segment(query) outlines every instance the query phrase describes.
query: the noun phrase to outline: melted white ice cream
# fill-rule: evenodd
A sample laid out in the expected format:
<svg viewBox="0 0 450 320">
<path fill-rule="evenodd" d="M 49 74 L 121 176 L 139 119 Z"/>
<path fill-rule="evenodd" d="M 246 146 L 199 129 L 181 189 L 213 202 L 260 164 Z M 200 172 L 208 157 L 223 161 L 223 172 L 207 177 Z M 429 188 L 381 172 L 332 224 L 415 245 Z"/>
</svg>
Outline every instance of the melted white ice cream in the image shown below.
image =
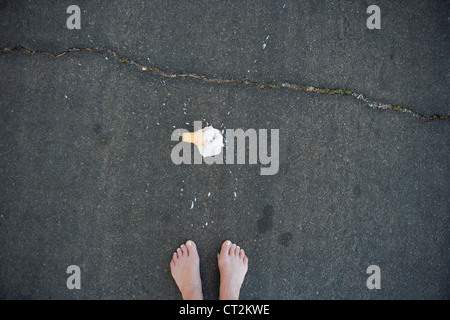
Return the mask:
<svg viewBox="0 0 450 320">
<path fill-rule="evenodd" d="M 203 146 L 198 146 L 199 151 L 202 156 L 205 157 L 215 156 L 221 152 L 223 147 L 223 137 L 220 131 L 216 129 L 211 126 L 203 128 Z"/>
</svg>

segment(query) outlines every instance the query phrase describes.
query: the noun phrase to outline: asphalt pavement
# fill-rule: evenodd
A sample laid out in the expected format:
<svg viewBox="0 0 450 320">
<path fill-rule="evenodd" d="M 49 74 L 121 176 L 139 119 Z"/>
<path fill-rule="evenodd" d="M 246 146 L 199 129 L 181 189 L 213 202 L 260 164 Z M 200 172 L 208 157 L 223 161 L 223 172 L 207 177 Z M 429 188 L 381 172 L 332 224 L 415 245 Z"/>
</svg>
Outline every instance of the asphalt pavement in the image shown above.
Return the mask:
<svg viewBox="0 0 450 320">
<path fill-rule="evenodd" d="M 445 117 L 449 112 L 449 1 L 377 1 L 381 14 L 381 29 L 367 29 L 369 1 L 75 1 L 0 1 L 0 232 L 0 299 L 181 299 L 168 267 L 172 252 L 188 238 L 197 242 L 205 299 L 218 299 L 219 277 L 216 254 L 227 238 L 244 248 L 249 260 L 249 270 L 241 290 L 241 299 L 448 299 L 450 291 L 449 180 L 449 119 L 426 121 L 401 110 Z M 195 120 L 222 130 L 233 129 L 253 130 L 269 129 L 279 130 L 279 169 L 274 175 L 261 175 L 261 157 L 256 164 L 174 164 L 170 155 L 177 142 L 170 139 L 173 131 L 180 128 L 192 131 Z M 67 288 L 67 267 L 73 265 L 80 267 L 81 289 Z M 68 6 L 80 6 L 81 29 L 67 28 Z M 369 289 L 367 268 L 378 265 L 381 289 Z M 370 107 L 359 95 L 393 108 Z M 282 83 L 297 84 L 299 91 L 281 87 Z M 93 50 L 68 50 L 72 48 L 89 48 Z"/>
</svg>

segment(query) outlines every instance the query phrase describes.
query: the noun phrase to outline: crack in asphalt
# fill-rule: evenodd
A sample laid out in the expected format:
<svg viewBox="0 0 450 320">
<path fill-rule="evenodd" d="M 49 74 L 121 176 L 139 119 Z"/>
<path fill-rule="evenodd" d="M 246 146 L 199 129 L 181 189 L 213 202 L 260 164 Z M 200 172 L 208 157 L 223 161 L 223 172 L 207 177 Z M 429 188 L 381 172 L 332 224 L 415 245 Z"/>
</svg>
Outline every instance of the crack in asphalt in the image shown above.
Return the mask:
<svg viewBox="0 0 450 320">
<path fill-rule="evenodd" d="M 145 72 L 150 71 L 160 76 L 168 78 L 191 78 L 198 79 L 210 83 L 232 83 L 238 85 L 248 85 L 263 89 L 290 89 L 300 91 L 311 92 L 329 95 L 337 95 L 350 96 L 358 100 L 364 101 L 369 107 L 374 109 L 391 110 L 398 112 L 408 113 L 414 117 L 426 121 L 450 119 L 450 113 L 444 114 L 434 114 L 427 116 L 406 107 L 389 103 L 381 103 L 367 98 L 364 94 L 355 92 L 348 89 L 341 89 L 319 88 L 314 86 L 297 84 L 288 82 L 276 83 L 259 83 L 246 78 L 228 78 L 224 79 L 220 78 L 210 77 L 191 72 L 187 73 L 171 73 L 154 66 L 149 66 L 128 58 L 120 56 L 117 52 L 111 49 L 103 49 L 101 50 L 88 47 L 79 48 L 75 47 L 59 53 L 55 54 L 42 50 L 32 50 L 23 46 L 17 46 L 13 48 L 2 48 L 0 52 L 4 54 L 16 52 L 23 52 L 31 55 L 38 54 L 45 55 L 53 59 L 59 58 L 71 52 L 86 52 L 98 54 L 107 54 L 113 56 L 118 62 L 134 66 Z"/>
</svg>

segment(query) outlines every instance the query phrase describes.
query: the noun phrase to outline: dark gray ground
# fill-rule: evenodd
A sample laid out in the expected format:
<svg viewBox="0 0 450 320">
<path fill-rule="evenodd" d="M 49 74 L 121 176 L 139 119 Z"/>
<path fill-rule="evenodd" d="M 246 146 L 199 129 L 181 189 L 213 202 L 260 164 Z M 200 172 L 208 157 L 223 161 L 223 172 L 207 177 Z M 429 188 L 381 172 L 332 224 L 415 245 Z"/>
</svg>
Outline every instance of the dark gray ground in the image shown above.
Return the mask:
<svg viewBox="0 0 450 320">
<path fill-rule="evenodd" d="M 352 97 L 324 95 L 281 89 L 265 89 L 233 84 L 213 84 L 189 78 L 170 79 L 123 64 L 106 55 L 75 51 L 58 59 L 16 52 L 0 56 L 0 299 L 180 299 L 168 266 L 173 251 L 188 238 L 194 240 L 199 248 L 205 299 L 217 299 L 219 277 L 215 254 L 227 237 L 244 248 L 249 258 L 249 271 L 241 292 L 241 299 L 449 299 L 450 285 L 448 120 L 425 122 L 410 115 L 389 110 L 374 110 Z M 31 49 L 58 53 L 72 47 L 111 48 L 126 57 L 173 72 L 194 72 L 218 78 L 245 77 L 262 83 L 287 81 L 320 87 L 346 88 L 363 93 L 375 101 L 398 104 L 428 115 L 449 113 L 449 27 L 450 5 L 448 1 L 377 1 L 382 16 L 382 30 L 367 30 L 367 8 L 373 1 L 285 1 L 62 1 L 0 1 L 0 48 L 23 45 Z M 176 143 L 169 140 L 174 127 L 192 130 L 193 121 L 205 119 L 218 128 L 280 129 L 280 171 L 274 176 L 260 176 L 260 165 L 173 165 L 169 154 Z M 68 30 L 66 8 L 73 3 L 81 7 L 82 30 Z M 81 267 L 81 290 L 68 290 L 66 268 L 73 264 Z M 369 290 L 366 285 L 368 265 L 378 265 L 381 270 L 381 290 Z"/>
</svg>

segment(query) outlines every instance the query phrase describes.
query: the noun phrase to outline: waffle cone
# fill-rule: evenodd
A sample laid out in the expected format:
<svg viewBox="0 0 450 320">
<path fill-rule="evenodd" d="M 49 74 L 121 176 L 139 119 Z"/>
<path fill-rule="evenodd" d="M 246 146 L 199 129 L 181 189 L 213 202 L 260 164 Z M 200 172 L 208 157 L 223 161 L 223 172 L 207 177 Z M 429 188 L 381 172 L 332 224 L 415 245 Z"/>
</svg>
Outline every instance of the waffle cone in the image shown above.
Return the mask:
<svg viewBox="0 0 450 320">
<path fill-rule="evenodd" d="M 182 135 L 182 141 L 190 143 L 192 143 L 199 146 L 203 146 L 203 135 L 202 130 L 198 130 L 200 131 L 184 133 Z"/>
</svg>

